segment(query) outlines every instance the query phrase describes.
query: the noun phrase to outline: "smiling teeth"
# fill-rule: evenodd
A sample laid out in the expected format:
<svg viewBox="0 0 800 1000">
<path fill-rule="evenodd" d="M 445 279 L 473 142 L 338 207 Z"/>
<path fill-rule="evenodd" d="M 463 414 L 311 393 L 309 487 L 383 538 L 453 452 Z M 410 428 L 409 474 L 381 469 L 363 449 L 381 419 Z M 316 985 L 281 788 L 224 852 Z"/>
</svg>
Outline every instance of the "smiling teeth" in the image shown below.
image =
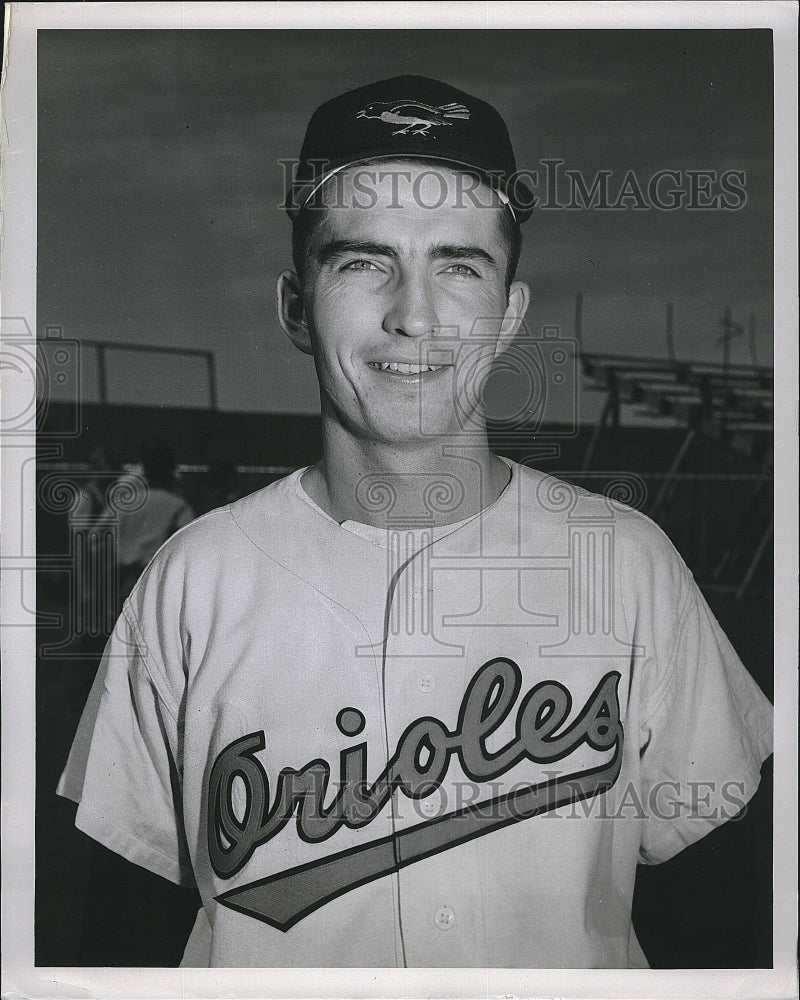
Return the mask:
<svg viewBox="0 0 800 1000">
<path fill-rule="evenodd" d="M 442 366 L 419 365 L 404 363 L 377 363 L 376 367 L 383 371 L 390 371 L 407 375 L 414 375 L 429 371 L 438 371 Z"/>
</svg>

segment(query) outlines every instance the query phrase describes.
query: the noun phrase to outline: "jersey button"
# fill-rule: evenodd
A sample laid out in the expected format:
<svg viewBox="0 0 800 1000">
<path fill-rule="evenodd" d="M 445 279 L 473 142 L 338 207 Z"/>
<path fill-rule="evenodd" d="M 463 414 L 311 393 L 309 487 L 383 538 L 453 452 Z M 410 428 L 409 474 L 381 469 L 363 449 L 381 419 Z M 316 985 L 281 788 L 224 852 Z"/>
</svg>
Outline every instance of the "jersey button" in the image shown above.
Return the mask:
<svg viewBox="0 0 800 1000">
<path fill-rule="evenodd" d="M 434 685 L 433 678 L 429 675 L 420 675 L 417 679 L 417 685 L 420 691 L 424 693 L 429 693 L 433 691 Z"/>
<path fill-rule="evenodd" d="M 451 929 L 454 925 L 455 919 L 454 911 L 450 907 L 445 905 L 440 908 L 436 913 L 434 921 L 437 928 L 444 931 Z"/>
</svg>

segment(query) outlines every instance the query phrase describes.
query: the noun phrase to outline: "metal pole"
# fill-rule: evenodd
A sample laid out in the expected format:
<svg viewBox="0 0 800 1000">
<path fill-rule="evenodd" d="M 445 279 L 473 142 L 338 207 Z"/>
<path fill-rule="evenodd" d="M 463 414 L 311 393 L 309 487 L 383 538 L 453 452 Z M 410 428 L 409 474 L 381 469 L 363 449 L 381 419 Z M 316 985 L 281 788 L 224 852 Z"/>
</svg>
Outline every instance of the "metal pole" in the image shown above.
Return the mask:
<svg viewBox="0 0 800 1000">
<path fill-rule="evenodd" d="M 610 390 L 602 411 L 601 417 L 595 426 L 581 466 L 581 471 L 588 471 L 601 435 L 609 419 L 614 405 L 613 398 L 613 391 Z"/>
<path fill-rule="evenodd" d="M 774 526 L 774 517 L 770 521 L 762 537 L 756 550 L 746 573 L 736 593 L 736 600 L 740 600 L 748 587 L 757 569 L 766 548 L 773 534 Z"/>
<path fill-rule="evenodd" d="M 698 432 L 695 427 L 690 427 L 683 440 L 668 472 L 664 479 L 661 488 L 651 509 L 650 515 L 654 516 L 658 512 L 670 493 L 677 473 L 681 466 Z"/>
<path fill-rule="evenodd" d="M 732 326 L 732 314 L 731 307 L 727 306 L 725 310 L 723 325 L 724 329 L 723 338 L 723 379 L 726 392 L 727 392 L 729 367 L 730 361 L 730 343 L 733 335 Z"/>
<path fill-rule="evenodd" d="M 724 428 L 725 424 L 726 416 L 728 406 L 729 396 L 729 375 L 730 359 L 731 341 L 734 335 L 732 316 L 732 311 L 730 306 L 726 306 L 724 317 L 723 350 L 723 384 L 722 403 L 720 415 L 720 419 Z"/>
<path fill-rule="evenodd" d="M 610 420 L 612 432 L 612 458 L 615 468 L 619 468 L 620 463 L 619 459 L 620 445 L 620 410 L 619 387 L 618 378 L 616 372 L 610 372 L 611 380 L 609 403 L 610 401 Z"/>
<path fill-rule="evenodd" d="M 668 357 L 673 366 L 676 362 L 674 346 L 674 304 L 668 301 L 666 309 L 666 334 Z"/>
<path fill-rule="evenodd" d="M 749 343 L 751 360 L 754 367 L 758 367 L 756 347 L 756 318 L 754 313 L 750 313 L 749 318 Z"/>
<path fill-rule="evenodd" d="M 100 342 L 95 345 L 97 352 L 98 391 L 99 390 L 100 403 L 104 405 L 108 403 L 107 392 L 107 379 L 105 359 L 105 345 Z"/>
<path fill-rule="evenodd" d="M 218 403 L 217 400 L 217 391 L 215 369 L 215 360 L 214 353 L 210 351 L 206 353 L 206 362 L 208 374 L 209 392 L 209 406 L 212 411 L 216 411 Z"/>
</svg>

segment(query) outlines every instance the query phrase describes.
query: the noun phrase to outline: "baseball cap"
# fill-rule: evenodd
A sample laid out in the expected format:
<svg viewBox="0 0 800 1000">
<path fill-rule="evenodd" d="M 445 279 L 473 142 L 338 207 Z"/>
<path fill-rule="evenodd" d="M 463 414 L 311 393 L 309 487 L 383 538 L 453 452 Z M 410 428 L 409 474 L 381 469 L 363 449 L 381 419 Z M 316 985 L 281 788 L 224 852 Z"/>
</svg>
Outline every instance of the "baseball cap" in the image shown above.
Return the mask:
<svg viewBox="0 0 800 1000">
<path fill-rule="evenodd" d="M 288 190 L 284 207 L 292 219 L 297 217 L 323 183 L 336 172 L 361 162 L 383 159 L 409 158 L 439 161 L 476 171 L 488 181 L 519 223 L 530 217 L 534 200 L 531 191 L 518 175 L 514 153 L 505 122 L 493 106 L 444 82 L 420 76 L 404 75 L 373 83 L 351 90 L 324 103 L 314 112 L 306 132 L 295 177 Z"/>
</svg>

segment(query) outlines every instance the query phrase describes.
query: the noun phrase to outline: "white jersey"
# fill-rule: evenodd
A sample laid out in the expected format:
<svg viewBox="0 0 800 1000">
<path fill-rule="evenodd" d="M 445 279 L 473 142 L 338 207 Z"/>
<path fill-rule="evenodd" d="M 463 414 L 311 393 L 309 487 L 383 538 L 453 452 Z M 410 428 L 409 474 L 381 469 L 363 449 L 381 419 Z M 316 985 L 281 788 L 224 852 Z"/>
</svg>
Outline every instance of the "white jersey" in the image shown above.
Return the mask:
<svg viewBox="0 0 800 1000">
<path fill-rule="evenodd" d="M 630 921 L 636 865 L 664 861 L 738 812 L 758 786 L 761 763 L 771 750 L 771 706 L 738 660 L 673 546 L 650 520 L 636 512 L 513 463 L 506 492 L 480 515 L 444 528 L 378 528 L 330 519 L 302 490 L 300 472 L 189 525 L 160 549 L 127 602 L 80 725 L 59 791 L 79 802 L 77 826 L 116 852 L 174 882 L 198 885 L 203 904 L 182 964 L 240 967 L 647 967 Z"/>
</svg>

